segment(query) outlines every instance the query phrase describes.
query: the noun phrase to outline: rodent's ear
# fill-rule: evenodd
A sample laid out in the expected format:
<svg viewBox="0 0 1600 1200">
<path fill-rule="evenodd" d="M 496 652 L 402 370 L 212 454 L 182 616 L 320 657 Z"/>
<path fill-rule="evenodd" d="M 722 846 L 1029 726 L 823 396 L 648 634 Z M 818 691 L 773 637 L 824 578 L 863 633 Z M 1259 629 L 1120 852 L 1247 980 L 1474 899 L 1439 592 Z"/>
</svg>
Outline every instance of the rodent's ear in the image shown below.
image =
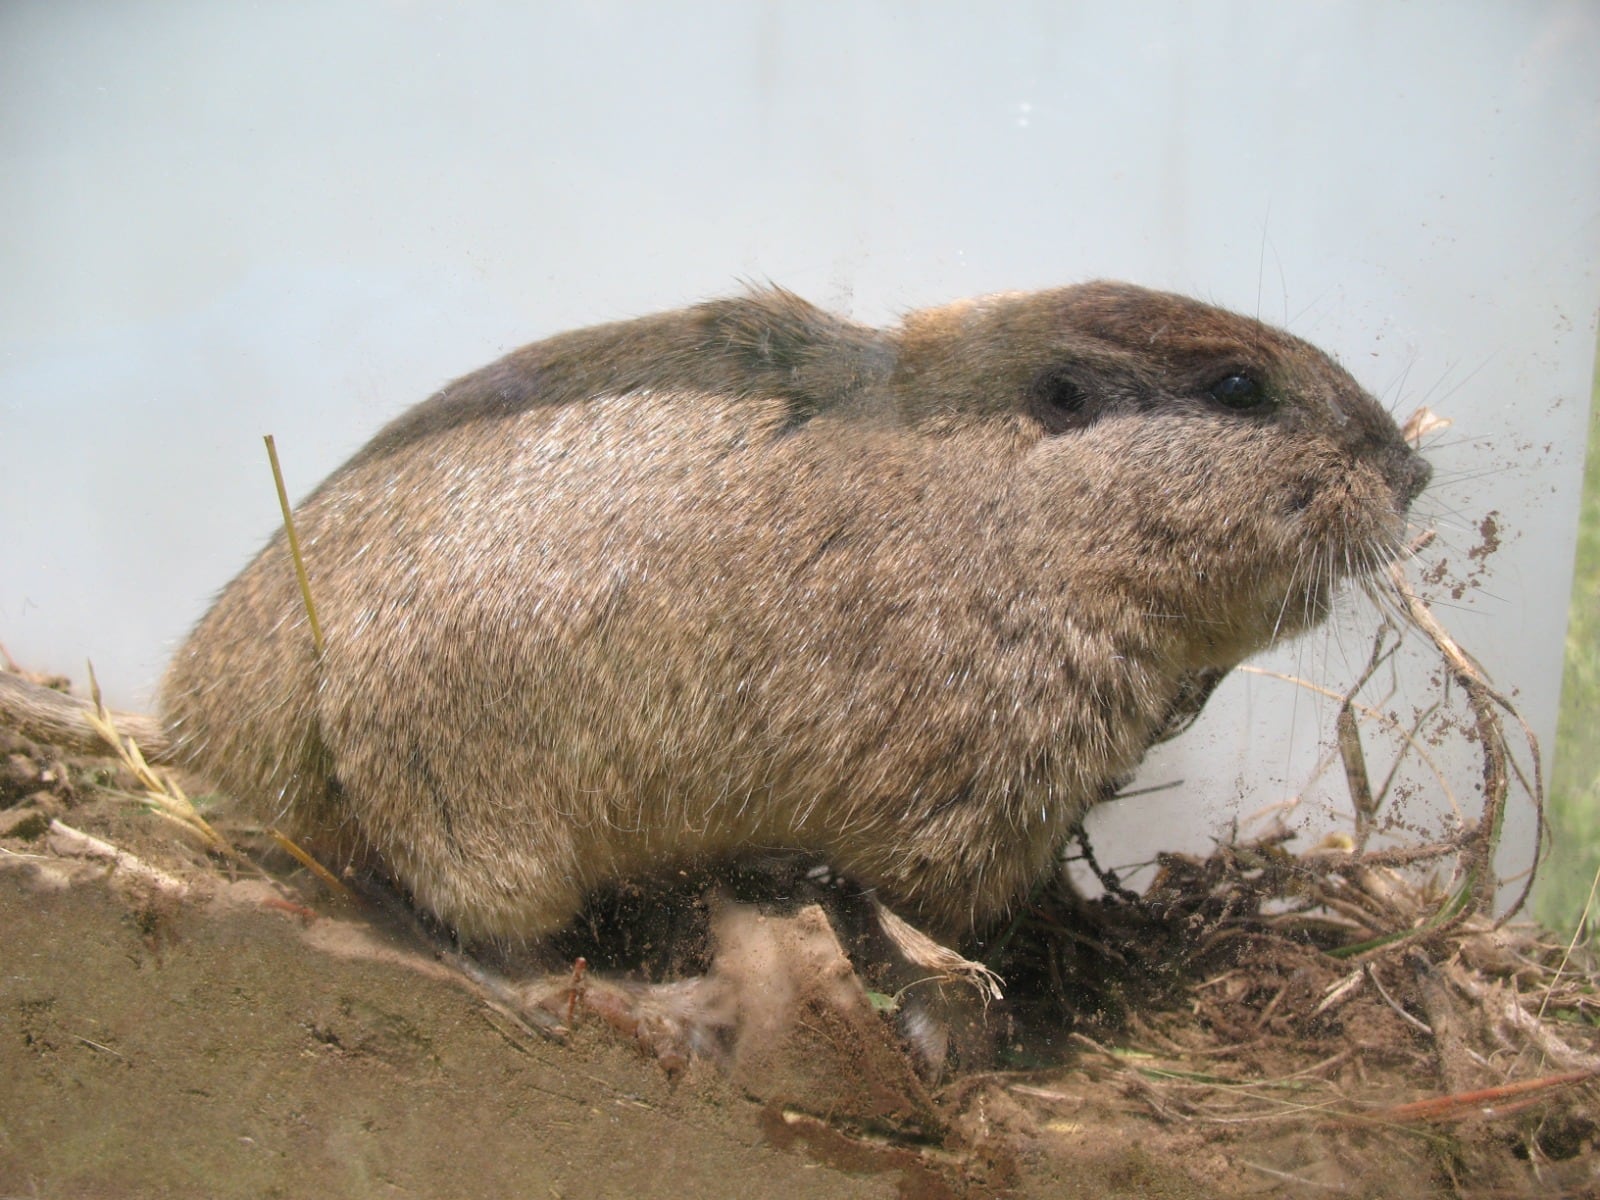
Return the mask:
<svg viewBox="0 0 1600 1200">
<path fill-rule="evenodd" d="M 1090 385 L 1090 374 L 1073 364 L 1056 364 L 1041 372 L 1029 387 L 1027 398 L 1028 411 L 1051 433 L 1061 433 L 1084 428 L 1093 423 L 1101 413 L 1102 399 Z"/>
</svg>

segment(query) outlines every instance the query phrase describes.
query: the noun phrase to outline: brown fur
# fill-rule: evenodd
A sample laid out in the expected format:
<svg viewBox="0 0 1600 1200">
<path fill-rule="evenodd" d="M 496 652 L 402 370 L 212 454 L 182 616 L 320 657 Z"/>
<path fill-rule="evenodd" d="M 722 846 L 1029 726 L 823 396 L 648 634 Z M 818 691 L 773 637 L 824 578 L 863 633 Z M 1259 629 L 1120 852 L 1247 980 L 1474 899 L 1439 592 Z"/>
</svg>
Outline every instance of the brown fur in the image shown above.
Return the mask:
<svg viewBox="0 0 1600 1200">
<path fill-rule="evenodd" d="M 1279 331 L 1189 300 L 1113 283 L 995 297 L 913 314 L 895 331 L 856 327 L 777 289 L 552 338 L 461 379 L 392 423 L 303 503 L 296 518 L 327 647 L 318 662 L 281 536 L 229 585 L 170 666 L 162 710 L 177 753 L 326 854 L 374 861 L 464 936 L 540 937 L 562 926 L 597 884 L 760 848 L 806 849 L 945 931 L 998 915 L 1048 869 L 1069 827 L 1242 657 L 1322 619 L 1333 585 L 1391 559 L 1427 471 L 1380 406 L 1320 351 Z M 1259 410 L 1229 410 L 1208 389 L 1237 372 L 1257 378 L 1271 402 Z"/>
</svg>

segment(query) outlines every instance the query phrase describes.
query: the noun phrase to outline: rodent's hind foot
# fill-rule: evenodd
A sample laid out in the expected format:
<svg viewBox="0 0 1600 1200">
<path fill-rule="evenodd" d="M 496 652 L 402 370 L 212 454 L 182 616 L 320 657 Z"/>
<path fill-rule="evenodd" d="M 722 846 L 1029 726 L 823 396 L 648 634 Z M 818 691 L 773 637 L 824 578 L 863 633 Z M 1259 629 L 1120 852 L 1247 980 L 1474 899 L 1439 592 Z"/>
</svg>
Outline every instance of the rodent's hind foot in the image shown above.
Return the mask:
<svg viewBox="0 0 1600 1200">
<path fill-rule="evenodd" d="M 848 1043 L 851 1057 L 868 1043 L 910 1065 L 923 1082 L 936 1083 L 954 1069 L 987 1066 L 993 1061 L 991 1009 L 1001 995 L 999 977 L 912 926 L 869 893 L 825 888 L 817 900 L 786 911 L 764 904 L 735 901 L 725 892 L 709 896 L 711 956 L 705 973 L 665 983 L 645 983 L 589 971 L 584 958 L 576 959 L 569 975 L 545 977 L 525 987 L 524 1006 L 565 1029 L 591 1015 L 636 1043 L 674 1075 L 698 1058 L 749 1085 L 750 1071 L 771 1072 L 776 1061 L 794 1058 L 806 1040 L 825 1030 L 830 1046 L 806 1048 L 806 1056 L 825 1060 Z"/>
<path fill-rule="evenodd" d="M 633 1040 L 675 1074 L 693 1059 L 709 1060 L 726 1074 L 739 1077 L 759 1062 L 769 1067 L 804 1017 L 826 1014 L 826 1024 L 854 1027 L 863 1032 L 883 1025 L 825 911 L 813 903 L 785 915 L 720 896 L 712 898 L 711 939 L 714 947 L 709 970 L 703 975 L 662 983 L 645 983 L 588 972 L 586 961 L 577 959 L 567 977 L 546 975 L 521 987 L 522 1007 L 571 1026 L 590 1015 Z"/>
<path fill-rule="evenodd" d="M 523 1006 L 568 1029 L 594 1017 L 632 1041 L 675 1076 L 697 1061 L 709 1062 L 747 1094 L 813 1111 L 852 1111 L 863 1120 L 883 1119 L 888 1105 L 897 1120 L 937 1123 L 915 1044 L 910 1053 L 866 989 L 823 906 L 809 903 L 787 914 L 717 896 L 710 904 L 714 954 L 706 974 L 672 982 L 648 984 L 606 977 L 576 965 L 567 976 L 547 976 L 522 988 Z"/>
<path fill-rule="evenodd" d="M 725 982 L 709 975 L 665 983 L 647 984 L 588 975 L 584 960 L 579 959 L 566 983 L 540 987 L 538 997 L 523 1007 L 534 1019 L 552 1021 L 563 1036 L 585 1018 L 597 1018 L 654 1058 L 671 1078 L 683 1073 L 694 1059 L 710 1060 L 725 1068 L 737 1030 L 736 999 Z"/>
</svg>

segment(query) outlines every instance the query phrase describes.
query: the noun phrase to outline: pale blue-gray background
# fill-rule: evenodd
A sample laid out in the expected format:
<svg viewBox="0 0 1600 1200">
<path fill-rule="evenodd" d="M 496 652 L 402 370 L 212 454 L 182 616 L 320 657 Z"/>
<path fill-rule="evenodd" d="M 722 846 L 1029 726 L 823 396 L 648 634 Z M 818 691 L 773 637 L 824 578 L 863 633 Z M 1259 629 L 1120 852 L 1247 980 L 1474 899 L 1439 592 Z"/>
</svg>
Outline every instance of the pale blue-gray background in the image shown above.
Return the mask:
<svg viewBox="0 0 1600 1200">
<path fill-rule="evenodd" d="M 1331 350 L 1401 415 L 1424 402 L 1456 422 L 1431 445 L 1438 478 L 1420 513 L 1439 522 L 1444 554 L 1463 569 L 1481 517 L 1497 510 L 1506 536 L 1477 589 L 1440 611 L 1549 739 L 1553 734 L 1600 259 L 1600 11 L 1588 3 L 697 4 L 139 3 L 6 2 L 0 25 L 0 640 L 26 665 L 81 676 L 88 655 L 115 701 L 142 707 L 173 644 L 279 520 L 259 435 L 276 433 L 293 493 L 304 493 L 386 419 L 447 379 L 545 333 L 723 294 L 743 279 L 771 279 L 869 322 L 962 295 L 1112 276 L 1191 293 L 1275 320 Z M 1328 716 L 1305 692 L 1247 677 L 1149 775 L 1189 787 L 1108 809 L 1103 824 L 1155 845 L 1200 844 L 1215 825 L 1298 793 L 1309 820 L 1338 822 L 1347 807 L 1338 775 L 1312 776 Z M 1370 608 L 1350 603 L 1351 629 L 1318 634 L 1278 654 L 1275 665 L 1340 687 L 1365 657 Z"/>
</svg>

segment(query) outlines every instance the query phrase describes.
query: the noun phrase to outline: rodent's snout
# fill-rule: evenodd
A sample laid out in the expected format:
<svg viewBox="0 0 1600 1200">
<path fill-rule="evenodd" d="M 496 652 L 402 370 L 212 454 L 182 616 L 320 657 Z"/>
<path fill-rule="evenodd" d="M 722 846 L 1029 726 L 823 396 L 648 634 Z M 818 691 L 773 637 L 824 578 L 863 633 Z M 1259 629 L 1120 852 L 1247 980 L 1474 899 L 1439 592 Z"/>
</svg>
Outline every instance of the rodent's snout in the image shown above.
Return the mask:
<svg viewBox="0 0 1600 1200">
<path fill-rule="evenodd" d="M 1397 488 L 1403 506 L 1408 508 L 1425 489 L 1431 480 L 1433 470 L 1431 464 L 1419 454 L 1410 450 L 1398 471 Z"/>
</svg>

